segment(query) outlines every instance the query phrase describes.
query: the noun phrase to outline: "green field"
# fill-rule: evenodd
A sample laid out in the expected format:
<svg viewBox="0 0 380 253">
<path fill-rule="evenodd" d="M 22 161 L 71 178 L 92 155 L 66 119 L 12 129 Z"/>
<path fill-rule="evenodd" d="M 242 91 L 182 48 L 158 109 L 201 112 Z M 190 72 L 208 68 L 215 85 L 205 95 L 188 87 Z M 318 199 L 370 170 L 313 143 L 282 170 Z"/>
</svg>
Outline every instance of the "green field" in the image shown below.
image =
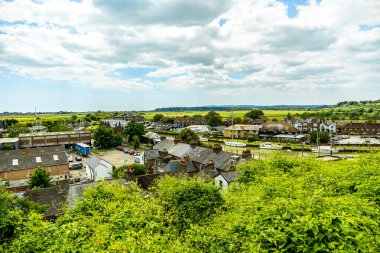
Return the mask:
<svg viewBox="0 0 380 253">
<path fill-rule="evenodd" d="M 152 111 L 150 112 L 143 112 L 142 115 L 148 120 L 152 120 L 154 115 L 157 114 L 163 114 L 165 118 L 166 117 L 170 118 L 171 117 L 182 117 L 186 115 L 191 117 L 195 115 L 200 115 L 204 116 L 209 112 L 207 111 L 192 111 L 170 112 L 160 112 Z M 267 117 L 272 120 L 274 119 L 281 120 L 286 117 L 289 112 L 292 114 L 296 114 L 297 113 L 301 114 L 306 111 L 302 110 L 263 110 L 265 117 Z M 217 113 L 221 114 L 222 118 L 224 119 L 231 118 L 232 112 L 234 118 L 244 118 L 244 115 L 250 110 L 241 110 L 237 111 L 217 111 Z"/>
<path fill-rule="evenodd" d="M 37 114 L 37 117 L 42 121 L 50 121 L 69 120 L 75 114 L 78 118 L 87 116 L 83 113 L 77 113 L 79 114 L 72 113 L 74 114 Z M 35 122 L 36 118 L 34 115 L 4 115 L 0 117 L 0 120 L 9 119 L 15 119 L 24 124 L 31 123 Z"/>
</svg>

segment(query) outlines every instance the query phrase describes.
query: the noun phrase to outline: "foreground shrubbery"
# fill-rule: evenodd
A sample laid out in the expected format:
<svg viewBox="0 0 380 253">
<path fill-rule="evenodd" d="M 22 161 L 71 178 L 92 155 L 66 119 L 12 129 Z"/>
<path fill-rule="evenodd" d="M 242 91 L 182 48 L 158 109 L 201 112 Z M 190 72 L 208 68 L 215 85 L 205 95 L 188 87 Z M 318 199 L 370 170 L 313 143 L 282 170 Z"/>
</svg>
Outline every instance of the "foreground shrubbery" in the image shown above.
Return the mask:
<svg viewBox="0 0 380 253">
<path fill-rule="evenodd" d="M 133 184 L 123 186 L 116 183 L 109 184 L 104 182 L 86 191 L 82 200 L 55 223 L 42 221 L 41 216 L 32 212 L 19 222 L 12 239 L 5 242 L 0 248 L 4 252 L 97 252 L 101 251 L 168 252 L 312 252 L 380 252 L 379 210 L 380 206 L 380 154 L 369 154 L 355 161 L 319 162 L 309 159 L 294 159 L 279 157 L 263 161 L 254 161 L 241 167 L 242 176 L 237 183 L 227 191 L 222 193 L 212 185 L 200 180 L 187 180 L 168 177 L 160 181 L 148 195 Z"/>
</svg>

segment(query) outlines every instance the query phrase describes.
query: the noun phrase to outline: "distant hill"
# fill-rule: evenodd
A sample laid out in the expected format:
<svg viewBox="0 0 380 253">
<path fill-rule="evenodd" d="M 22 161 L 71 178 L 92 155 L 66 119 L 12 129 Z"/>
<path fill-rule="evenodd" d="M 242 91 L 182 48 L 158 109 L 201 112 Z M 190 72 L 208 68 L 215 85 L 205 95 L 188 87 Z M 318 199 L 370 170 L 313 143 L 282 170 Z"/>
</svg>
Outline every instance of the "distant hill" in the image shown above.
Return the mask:
<svg viewBox="0 0 380 253">
<path fill-rule="evenodd" d="M 268 110 L 293 110 L 316 109 L 321 109 L 329 107 L 326 105 L 271 105 L 267 106 L 251 105 L 209 105 L 209 106 L 187 107 L 168 107 L 158 108 L 153 111 L 160 112 L 172 111 L 170 112 L 178 111 L 207 111 L 214 110 L 212 111 L 245 110 L 257 109 Z"/>
</svg>

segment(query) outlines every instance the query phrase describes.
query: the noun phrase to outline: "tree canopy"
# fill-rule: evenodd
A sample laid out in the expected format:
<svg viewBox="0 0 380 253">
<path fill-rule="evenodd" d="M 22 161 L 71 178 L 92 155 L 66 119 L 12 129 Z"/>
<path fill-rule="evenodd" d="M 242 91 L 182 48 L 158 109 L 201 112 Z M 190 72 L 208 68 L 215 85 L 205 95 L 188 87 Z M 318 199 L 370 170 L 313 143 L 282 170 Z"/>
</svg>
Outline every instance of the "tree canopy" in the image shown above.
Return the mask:
<svg viewBox="0 0 380 253">
<path fill-rule="evenodd" d="M 135 183 L 101 182 L 93 187 L 87 187 L 81 199 L 55 222 L 43 220 L 41 215 L 28 210 L 24 211 L 23 205 L 15 206 L 9 199 L 9 194 L 0 191 L 0 208 L 0 232 L 11 231 L 6 240 L 0 240 L 0 252 L 152 252 L 380 252 L 380 153 L 359 156 L 355 161 L 345 160 L 334 162 L 324 162 L 308 158 L 287 158 L 278 156 L 268 159 L 241 164 L 238 168 L 241 175 L 229 188 L 221 191 L 212 184 L 200 179 L 190 179 L 186 177 L 166 177 L 157 181 L 156 186 L 147 191 L 140 190 Z M 11 225 L 11 230 L 3 229 Z"/>
<path fill-rule="evenodd" d="M 34 172 L 30 174 L 30 178 L 28 182 L 29 189 L 30 188 L 32 189 L 37 188 L 46 188 L 51 186 L 51 173 L 49 172 L 44 168 L 37 168 Z"/>
<path fill-rule="evenodd" d="M 153 121 L 156 122 L 160 122 L 164 117 L 164 115 L 162 114 L 155 114 L 153 117 Z"/>
<path fill-rule="evenodd" d="M 190 141 L 195 140 L 199 142 L 199 136 L 193 131 L 190 129 L 187 128 L 183 129 L 180 133 L 180 137 L 181 141 L 186 143 L 190 143 Z"/>
<path fill-rule="evenodd" d="M 94 143 L 95 147 L 104 149 L 109 148 L 115 147 L 122 144 L 123 140 L 121 136 L 113 131 L 112 128 L 111 128 L 104 126 L 99 126 L 94 132 L 93 137 L 95 142 Z"/>
<path fill-rule="evenodd" d="M 128 142 L 133 142 L 134 135 L 135 136 L 136 136 L 140 139 L 144 133 L 144 125 L 136 122 L 134 121 L 130 121 L 132 122 L 128 123 L 124 129 L 124 133 L 127 137 L 128 138 Z"/>
<path fill-rule="evenodd" d="M 206 121 L 208 125 L 213 126 L 218 126 L 222 125 L 222 118 L 220 114 L 214 111 L 209 111 L 205 116 Z"/>
<path fill-rule="evenodd" d="M 256 110 L 252 110 L 245 114 L 245 117 L 248 117 L 254 119 L 258 119 L 263 118 L 264 114 L 265 113 L 261 110 L 255 109 Z"/>
</svg>

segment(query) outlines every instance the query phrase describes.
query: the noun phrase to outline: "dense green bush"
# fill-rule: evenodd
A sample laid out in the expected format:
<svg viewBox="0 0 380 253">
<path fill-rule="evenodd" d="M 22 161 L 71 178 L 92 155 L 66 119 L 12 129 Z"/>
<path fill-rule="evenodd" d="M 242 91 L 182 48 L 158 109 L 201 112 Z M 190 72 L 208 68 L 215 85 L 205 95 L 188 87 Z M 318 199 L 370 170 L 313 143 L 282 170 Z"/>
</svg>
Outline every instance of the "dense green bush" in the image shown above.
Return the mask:
<svg viewBox="0 0 380 253">
<path fill-rule="evenodd" d="M 10 209 L 10 204 L 6 205 L 9 211 L 4 212 L 0 204 L 1 215 L 5 212 L 7 224 L 14 224 L 12 238 L 0 243 L 0 252 L 119 252 L 123 251 L 146 252 L 380 252 L 380 154 L 367 154 L 353 161 L 324 162 L 305 158 L 285 158 L 278 156 L 268 160 L 252 161 L 239 167 L 241 177 L 225 191 L 221 191 L 210 183 L 197 179 L 183 179 L 168 177 L 158 180 L 156 186 L 150 192 L 144 192 L 133 183 L 123 184 L 102 182 L 96 186 L 86 190 L 82 199 L 54 223 L 43 221 L 41 216 L 30 212 L 19 214 L 18 208 Z M 4 231 L 4 223 L 0 223 L 0 231 Z M 10 211 L 14 216 L 9 216 Z"/>
</svg>

